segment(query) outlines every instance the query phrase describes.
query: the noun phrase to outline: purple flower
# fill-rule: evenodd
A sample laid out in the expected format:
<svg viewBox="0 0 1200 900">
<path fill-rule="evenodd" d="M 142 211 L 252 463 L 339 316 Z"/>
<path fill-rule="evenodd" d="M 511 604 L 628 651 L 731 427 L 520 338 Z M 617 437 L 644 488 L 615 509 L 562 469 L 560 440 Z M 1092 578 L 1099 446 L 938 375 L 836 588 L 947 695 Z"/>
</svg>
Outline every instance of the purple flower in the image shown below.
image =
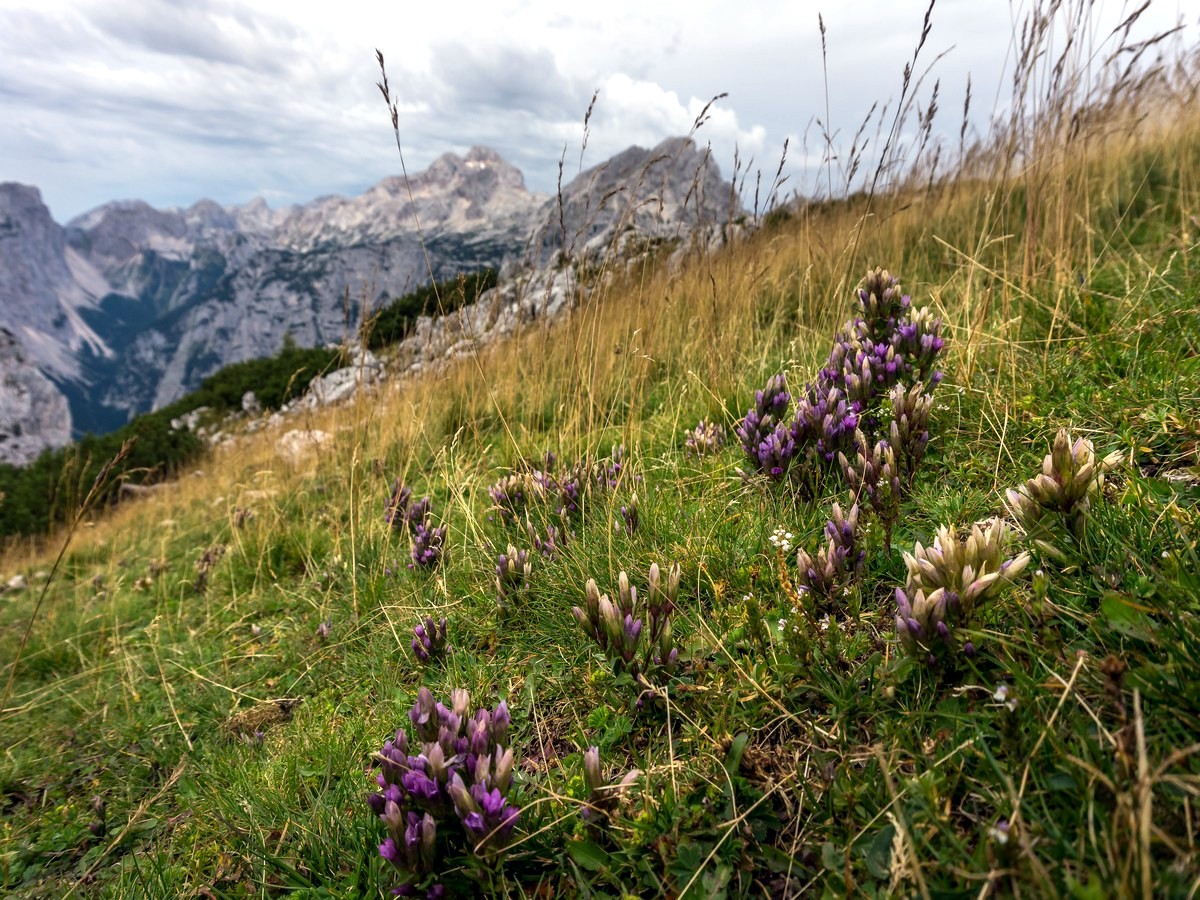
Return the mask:
<svg viewBox="0 0 1200 900">
<path fill-rule="evenodd" d="M 585 804 L 581 811 L 582 818 L 590 825 L 600 825 L 605 823 L 616 809 L 620 798 L 620 793 L 630 787 L 639 774 L 638 770 L 633 770 L 625 774 L 618 783 L 609 783 L 603 778 L 599 749 L 595 746 L 591 746 L 584 752 L 584 783 L 587 793 Z"/>
<path fill-rule="evenodd" d="M 792 398 L 786 389 L 785 376 L 781 373 L 771 377 L 765 388 L 756 392 L 754 408 L 750 409 L 736 430 L 744 451 L 757 471 L 779 478 L 787 468 L 794 448 L 794 441 L 782 422 Z"/>
<path fill-rule="evenodd" d="M 512 720 L 505 700 L 501 700 L 492 716 L 492 739 L 496 746 L 503 748 L 508 748 L 508 731 Z"/>
<path fill-rule="evenodd" d="M 497 603 L 502 613 L 507 612 L 514 598 L 526 591 L 528 587 L 528 580 L 533 570 L 526 551 L 518 549 L 509 543 L 507 552 L 499 555 L 496 568 Z"/>
<path fill-rule="evenodd" d="M 446 530 L 445 526 L 431 527 L 427 521 L 423 521 L 417 524 L 413 533 L 410 568 L 418 566 L 425 568 L 430 568 L 435 566 L 442 560 Z"/>
<path fill-rule="evenodd" d="M 896 386 L 889 395 L 892 417 L 890 428 L 891 445 L 894 449 L 905 484 L 911 484 L 918 466 L 925 453 L 929 440 L 928 425 L 934 399 L 919 382 L 906 390 L 901 386 Z"/>
<path fill-rule="evenodd" d="M 424 741 L 435 740 L 437 735 L 437 719 L 435 702 L 432 694 L 427 687 L 421 686 L 418 691 L 417 700 L 409 712 L 409 718 L 416 730 L 418 738 Z"/>
<path fill-rule="evenodd" d="M 859 508 L 855 503 L 845 515 L 839 504 L 835 503 L 832 510 L 832 518 L 827 522 L 824 532 L 828 544 L 819 550 L 815 559 L 803 549 L 797 551 L 798 583 L 815 598 L 820 606 L 827 607 L 840 601 L 850 584 L 860 576 L 865 551 L 859 548 L 857 541 L 857 531 Z"/>
<path fill-rule="evenodd" d="M 628 504 L 620 506 L 620 514 L 623 521 L 625 530 L 628 535 L 632 536 L 639 526 L 638 503 L 638 498 L 635 492 L 631 498 Z"/>
<path fill-rule="evenodd" d="M 672 565 L 664 591 L 658 564 L 651 566 L 648 596 L 644 612 L 638 604 L 638 589 L 630 583 L 627 573 L 619 572 L 617 603 L 612 602 L 607 595 L 601 595 L 594 579 L 589 579 L 585 588 L 586 608 L 573 607 L 572 614 L 582 630 L 592 638 L 618 669 L 634 675 L 661 669 L 668 674 L 673 674 L 679 655 L 673 644 L 669 616 L 674 609 L 680 576 L 679 565 Z"/>
<path fill-rule="evenodd" d="M 378 848 L 381 856 L 386 860 L 394 865 L 399 866 L 401 859 L 398 846 L 392 837 L 388 837 Z"/>
<path fill-rule="evenodd" d="M 498 789 L 487 791 L 477 783 L 470 789 L 470 795 L 476 806 L 462 817 L 464 827 L 477 853 L 487 856 L 493 855 L 506 847 L 510 840 L 519 812 L 518 808 L 509 804 Z"/>
<path fill-rule="evenodd" d="M 725 445 L 726 437 L 724 428 L 719 423 L 711 423 L 706 419 L 702 419 L 693 430 L 689 431 L 685 439 L 685 451 L 696 456 L 701 456 L 719 451 Z"/>
<path fill-rule="evenodd" d="M 499 512 L 503 521 L 514 524 L 519 518 L 519 512 L 525 508 L 529 501 L 531 493 L 537 485 L 528 473 L 512 473 L 502 478 L 488 489 L 495 510 Z"/>
<path fill-rule="evenodd" d="M 431 692 L 422 687 L 409 714 L 419 744 L 411 748 L 416 755 L 405 755 L 411 745 L 403 730 L 386 743 L 378 758 L 382 764 L 377 780 L 383 791 L 366 796 L 367 805 L 388 830 L 387 839 L 379 846 L 380 854 L 401 872 L 404 881 L 396 891 L 409 896 L 437 865 L 438 834 L 445 833 L 451 846 L 468 840 L 474 850 L 494 864 L 510 842 L 519 810 L 507 800 L 515 764 L 513 749 L 506 747 L 511 716 L 504 700 L 494 710 L 480 709 L 468 718 L 469 697 L 463 689 L 451 692 L 450 708 L 435 700 Z M 442 896 L 442 890 L 435 884 L 428 896 Z"/>
<path fill-rule="evenodd" d="M 447 639 L 447 621 L 444 616 L 437 624 L 432 617 L 427 617 L 424 623 L 414 627 L 414 638 L 411 645 L 414 656 L 420 664 L 425 665 L 432 660 L 443 656 L 448 646 Z"/>
<path fill-rule="evenodd" d="M 407 511 L 412 492 L 410 488 L 406 487 L 398 477 L 393 483 L 390 495 L 386 502 L 384 515 L 385 521 L 395 529 L 400 529 L 407 524 Z"/>
</svg>

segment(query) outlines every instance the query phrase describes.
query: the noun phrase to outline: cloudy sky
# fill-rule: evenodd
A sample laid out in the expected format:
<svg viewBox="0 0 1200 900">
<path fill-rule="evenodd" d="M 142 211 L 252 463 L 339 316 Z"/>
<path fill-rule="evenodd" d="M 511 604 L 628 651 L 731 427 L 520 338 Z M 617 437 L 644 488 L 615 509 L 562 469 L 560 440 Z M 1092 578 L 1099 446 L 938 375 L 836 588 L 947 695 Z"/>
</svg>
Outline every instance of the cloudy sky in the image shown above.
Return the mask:
<svg viewBox="0 0 1200 900">
<path fill-rule="evenodd" d="M 788 189 L 811 195 L 825 186 L 811 164 L 820 158 L 827 85 L 830 130 L 843 147 L 875 101 L 894 103 L 920 31 L 928 0 L 612 0 L 580 5 L 534 0 L 375 2 L 351 0 L 0 0 L 0 180 L 37 185 L 59 222 L 111 199 L 138 197 L 158 206 L 187 205 L 205 196 L 229 205 L 262 196 L 274 207 L 331 193 L 354 194 L 400 168 L 388 113 L 377 89 L 376 49 L 383 52 L 393 93 L 399 102 L 401 142 L 410 174 L 443 153 L 485 143 L 521 168 L 531 189 L 552 192 L 563 150 L 568 178 L 579 169 L 584 113 L 597 90 L 584 167 L 635 143 L 646 147 L 688 130 L 711 97 L 726 92 L 696 135 L 728 176 L 735 152 L 773 176 L 785 139 L 790 139 Z M 923 97 L 940 78 L 939 125 L 956 142 L 967 75 L 972 77 L 975 129 L 1006 106 L 1013 24 L 1025 16 L 1023 0 L 938 0 L 917 72 L 940 56 L 923 85 Z M 1143 31 L 1182 22 L 1196 32 L 1191 0 L 1154 0 Z M 1129 10 L 1118 2 L 1096 0 L 1097 35 L 1108 32 Z M 826 24 L 828 79 L 824 76 L 818 13 Z"/>
</svg>

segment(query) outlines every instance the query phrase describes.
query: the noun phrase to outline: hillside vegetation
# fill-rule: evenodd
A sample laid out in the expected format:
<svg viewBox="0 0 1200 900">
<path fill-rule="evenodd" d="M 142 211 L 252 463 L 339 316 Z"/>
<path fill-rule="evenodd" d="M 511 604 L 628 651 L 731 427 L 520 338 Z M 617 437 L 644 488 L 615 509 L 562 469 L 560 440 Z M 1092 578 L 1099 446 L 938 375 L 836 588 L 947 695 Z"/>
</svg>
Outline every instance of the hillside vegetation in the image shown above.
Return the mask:
<svg viewBox="0 0 1200 900">
<path fill-rule="evenodd" d="M 244 394 L 252 391 L 261 409 L 272 410 L 303 394 L 313 380 L 334 367 L 342 353 L 336 349 L 298 347 L 289 338 L 275 355 L 228 365 L 204 380 L 199 389 L 158 410 L 138 416 L 114 432 L 101 435 L 90 434 L 64 448 L 45 451 L 26 467 L 0 464 L 0 540 L 8 536 L 36 536 L 73 519 L 93 485 L 98 485 L 91 502 L 97 507 L 117 502 L 122 481 L 140 485 L 156 484 L 200 459 L 206 445 L 190 428 L 174 428 L 171 421 L 198 411 L 214 421 L 241 411 Z M 102 470 L 107 475 L 101 485 L 96 482 Z"/>
<path fill-rule="evenodd" d="M 673 270 L 655 258 L 599 265 L 570 315 L 302 421 L 336 439 L 295 464 L 276 457 L 273 430 L 244 436 L 162 491 L 81 522 L 70 537 L 12 547 L 0 571 L 27 575 L 31 589 L 0 597 L 0 673 L 8 683 L 0 716 L 0 887 L 14 896 L 384 896 L 401 883 L 416 896 L 720 897 L 729 896 L 1194 896 L 1200 887 L 1200 264 L 1200 119 L 1194 54 L 1125 70 L 1055 53 L 1035 21 L 1019 63 L 1017 114 L 939 170 L 931 145 L 882 170 L 881 187 L 779 211 L 745 237 Z M 860 351 L 881 366 L 894 359 L 861 337 L 934 335 L 879 383 L 916 387 L 904 424 L 881 388 L 853 384 L 840 360 Z M 795 409 L 829 400 L 805 389 L 835 382 L 863 402 L 789 434 Z"/>
<path fill-rule="evenodd" d="M 139 416 L 109 434 L 89 434 L 69 446 L 46 451 L 26 467 L 0 463 L 0 536 L 37 536 L 72 520 L 104 466 L 120 454 L 120 460 L 107 469 L 105 482 L 92 498 L 93 505 L 115 504 L 120 498 L 120 484 L 154 485 L 200 459 L 207 445 L 189 428 L 174 428 L 172 421 L 196 412 L 211 426 L 240 415 L 244 396 L 251 391 L 260 411 L 271 412 L 303 394 L 314 379 L 335 368 L 342 355 L 339 349 L 297 347 L 289 335 L 280 350 L 272 356 L 231 364 L 204 379 L 199 388 L 163 408 Z M 362 345 L 378 350 L 403 340 L 421 315 L 446 315 L 496 285 L 496 270 L 486 270 L 421 287 L 389 302 L 368 319 L 361 331 Z"/>
</svg>

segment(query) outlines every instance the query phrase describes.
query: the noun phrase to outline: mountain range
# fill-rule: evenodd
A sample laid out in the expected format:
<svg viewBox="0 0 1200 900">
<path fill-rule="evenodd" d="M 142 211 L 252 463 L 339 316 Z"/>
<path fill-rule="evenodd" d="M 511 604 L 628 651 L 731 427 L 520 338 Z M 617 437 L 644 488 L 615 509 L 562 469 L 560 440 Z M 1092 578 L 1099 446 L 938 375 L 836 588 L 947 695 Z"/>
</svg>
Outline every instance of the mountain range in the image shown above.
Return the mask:
<svg viewBox="0 0 1200 900">
<path fill-rule="evenodd" d="M 597 252 L 630 232 L 657 239 L 681 237 L 699 225 L 720 223 L 741 209 L 710 158 L 688 138 L 671 138 L 651 149 L 633 147 L 575 176 L 552 197 L 527 190 L 522 173 L 487 147 L 473 147 L 464 157 L 448 152 L 412 178 L 387 177 L 357 197 L 325 196 L 303 205 L 271 210 L 262 199 L 230 208 L 205 199 L 185 209 L 158 209 L 138 200 L 110 202 L 59 226 L 34 186 L 0 183 L 0 460 L 20 464 L 83 433 L 112 431 L 136 415 L 171 403 L 225 365 L 275 353 L 288 335 L 301 347 L 341 342 L 354 335 L 362 318 L 393 298 L 429 282 L 488 267 L 545 267 L 582 254 Z"/>
</svg>

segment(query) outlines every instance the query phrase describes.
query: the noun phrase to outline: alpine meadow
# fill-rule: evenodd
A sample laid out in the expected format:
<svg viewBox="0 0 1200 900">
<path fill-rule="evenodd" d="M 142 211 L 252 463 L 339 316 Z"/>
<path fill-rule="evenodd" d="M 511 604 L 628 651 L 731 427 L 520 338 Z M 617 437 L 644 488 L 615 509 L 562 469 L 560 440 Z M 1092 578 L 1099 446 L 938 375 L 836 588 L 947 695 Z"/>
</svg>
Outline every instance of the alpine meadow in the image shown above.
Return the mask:
<svg viewBox="0 0 1200 900">
<path fill-rule="evenodd" d="M 1200 897 L 1200 52 L 1172 32 L 1134 41 L 1138 11 L 1113 33 L 1094 32 L 1089 1 L 1035 6 L 1017 23 L 1009 94 L 986 135 L 943 123 L 924 37 L 847 148 L 818 127 L 819 196 L 803 199 L 778 178 L 731 169 L 746 207 L 682 240 L 638 240 L 637 209 L 604 247 L 563 231 L 551 264 L 571 276 L 561 315 L 539 315 L 540 287 L 517 296 L 509 335 L 483 339 L 497 273 L 439 283 L 351 334 L 345 356 L 373 349 L 387 375 L 338 404 L 301 406 L 253 430 L 235 416 L 220 426 L 231 438 L 197 453 L 155 486 L 119 491 L 134 445 L 60 475 L 69 513 L 0 549 L 0 894 L 18 897 L 743 897 Z M 442 327 L 454 349 L 413 366 L 406 349 Z M 381 120 L 397 109 L 380 54 Z"/>
</svg>

